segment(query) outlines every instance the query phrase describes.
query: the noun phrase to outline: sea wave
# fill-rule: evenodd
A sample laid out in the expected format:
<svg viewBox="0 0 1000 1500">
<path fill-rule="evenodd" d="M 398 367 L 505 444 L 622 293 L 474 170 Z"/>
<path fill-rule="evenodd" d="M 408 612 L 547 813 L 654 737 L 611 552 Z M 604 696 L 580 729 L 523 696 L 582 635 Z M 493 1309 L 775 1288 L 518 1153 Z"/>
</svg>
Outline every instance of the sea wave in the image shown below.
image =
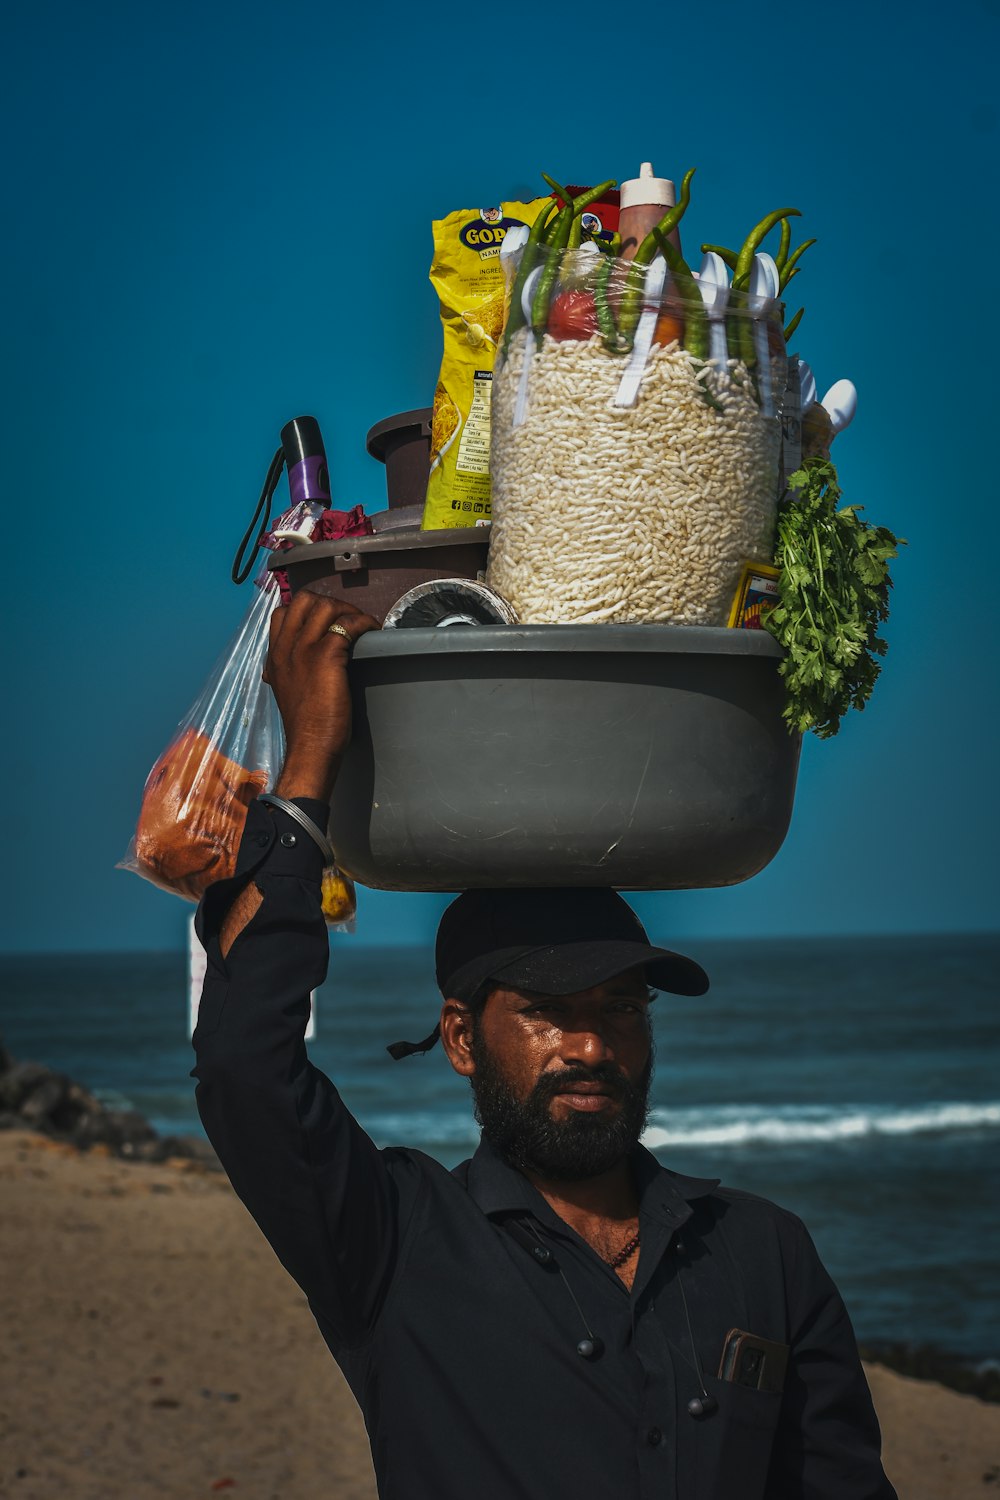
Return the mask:
<svg viewBox="0 0 1000 1500">
<path fill-rule="evenodd" d="M 849 1142 L 872 1137 L 990 1131 L 1000 1128 L 1000 1102 L 939 1102 L 918 1106 L 854 1104 L 735 1106 L 681 1110 L 655 1109 L 642 1141 L 649 1148 L 674 1146 L 739 1147 L 762 1144 L 786 1145 L 798 1143 Z"/>
<path fill-rule="evenodd" d="M 685 1109 L 654 1108 L 642 1140 L 648 1148 L 686 1147 L 738 1148 L 753 1145 L 785 1145 L 856 1141 L 874 1137 L 901 1137 L 931 1133 L 978 1132 L 1000 1129 L 1000 1102 L 939 1102 L 916 1106 L 828 1103 L 820 1105 L 787 1104 L 701 1107 Z M 475 1147 L 480 1134 L 470 1112 L 450 1109 L 379 1112 L 365 1117 L 365 1126 L 379 1143 L 419 1143 L 426 1148 Z"/>
</svg>

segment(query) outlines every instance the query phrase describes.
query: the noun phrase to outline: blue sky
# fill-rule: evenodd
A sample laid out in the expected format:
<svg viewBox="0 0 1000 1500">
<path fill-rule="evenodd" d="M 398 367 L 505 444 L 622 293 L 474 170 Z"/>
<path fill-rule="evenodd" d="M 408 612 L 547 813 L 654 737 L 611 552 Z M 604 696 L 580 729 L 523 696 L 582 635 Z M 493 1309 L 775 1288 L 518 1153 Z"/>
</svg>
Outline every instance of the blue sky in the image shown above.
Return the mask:
<svg viewBox="0 0 1000 1500">
<path fill-rule="evenodd" d="M 819 237 L 798 280 L 807 311 L 797 343 L 822 388 L 847 375 L 860 389 L 859 417 L 835 449 L 845 497 L 910 541 L 896 574 L 889 656 L 872 704 L 832 741 L 806 743 L 792 832 L 772 866 L 741 888 L 642 897 L 636 904 L 660 936 L 984 929 L 996 924 L 995 730 L 998 533 L 994 469 L 996 192 L 998 0 L 958 0 L 949 6 L 748 7 L 718 0 L 710 12 L 561 7 L 369 8 L 282 4 L 69 7 L 40 1 L 8 22 L 3 106 L 12 150 L 6 189 L 5 507 L 10 594 L 4 783 L 8 857 L 1 943 L 8 950 L 178 947 L 187 907 L 113 867 L 128 842 L 144 778 L 248 604 L 227 573 L 282 423 L 311 411 L 325 430 L 337 503 L 384 504 L 383 473 L 364 452 L 364 432 L 386 414 L 429 404 L 441 352 L 436 303 L 427 279 L 431 220 L 455 208 L 534 194 L 541 169 L 577 183 L 632 175 L 645 157 L 665 176 L 699 168 L 689 221 L 693 237 L 731 243 L 779 203 L 802 208 L 801 233 Z M 420 941 L 432 931 L 440 898 L 363 895 L 360 941 Z"/>
</svg>

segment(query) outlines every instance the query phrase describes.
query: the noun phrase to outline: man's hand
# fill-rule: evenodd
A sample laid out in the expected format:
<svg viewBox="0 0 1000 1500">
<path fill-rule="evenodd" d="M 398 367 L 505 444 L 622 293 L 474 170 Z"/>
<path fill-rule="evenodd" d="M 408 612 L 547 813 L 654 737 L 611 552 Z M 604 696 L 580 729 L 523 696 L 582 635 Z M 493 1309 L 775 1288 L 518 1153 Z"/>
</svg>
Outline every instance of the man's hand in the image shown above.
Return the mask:
<svg viewBox="0 0 1000 1500">
<path fill-rule="evenodd" d="M 339 765 L 351 736 L 351 700 L 347 669 L 352 645 L 367 631 L 380 628 L 377 620 L 344 602 L 302 590 L 272 615 L 270 644 L 264 677 L 273 690 L 284 725 L 286 741 L 285 761 L 274 790 L 283 797 L 306 797 L 329 801 Z M 349 633 L 350 640 L 329 629 L 335 623 Z"/>
</svg>

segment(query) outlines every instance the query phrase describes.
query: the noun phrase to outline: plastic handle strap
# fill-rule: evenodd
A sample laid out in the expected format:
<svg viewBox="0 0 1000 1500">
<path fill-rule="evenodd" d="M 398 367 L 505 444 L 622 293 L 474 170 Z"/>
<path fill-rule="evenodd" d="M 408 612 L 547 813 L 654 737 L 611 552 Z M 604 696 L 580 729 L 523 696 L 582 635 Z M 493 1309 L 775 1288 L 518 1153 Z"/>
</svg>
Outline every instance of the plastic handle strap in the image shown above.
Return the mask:
<svg viewBox="0 0 1000 1500">
<path fill-rule="evenodd" d="M 270 520 L 271 502 L 284 466 L 284 450 L 279 447 L 272 458 L 254 514 L 234 557 L 231 576 L 234 583 L 242 584 L 249 576 Z M 248 560 L 243 564 L 244 553 L 255 536 L 257 541 Z M 265 519 L 259 521 L 262 513 Z"/>
<path fill-rule="evenodd" d="M 666 278 L 666 262 L 658 255 L 650 264 L 645 281 L 643 295 L 643 310 L 637 326 L 632 350 L 625 367 L 614 403 L 616 408 L 626 408 L 635 406 L 651 350 Z"/>
</svg>

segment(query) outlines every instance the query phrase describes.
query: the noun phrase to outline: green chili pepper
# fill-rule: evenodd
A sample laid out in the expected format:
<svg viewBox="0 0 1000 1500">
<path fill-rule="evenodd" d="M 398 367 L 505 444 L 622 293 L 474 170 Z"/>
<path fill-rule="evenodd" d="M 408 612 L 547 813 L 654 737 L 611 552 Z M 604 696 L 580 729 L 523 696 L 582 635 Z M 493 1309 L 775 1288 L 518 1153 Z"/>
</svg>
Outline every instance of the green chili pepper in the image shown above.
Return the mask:
<svg viewBox="0 0 1000 1500">
<path fill-rule="evenodd" d="M 544 334 L 548 319 L 549 308 L 563 253 L 568 247 L 574 224 L 582 211 L 615 185 L 613 180 L 608 180 L 572 199 L 567 196 L 557 216 L 551 236 L 546 243 L 544 264 L 532 302 L 532 327 L 539 342 Z"/>
<path fill-rule="evenodd" d="M 612 179 L 604 182 L 595 187 L 588 190 L 572 201 L 573 210 L 574 214 L 580 214 L 593 203 L 599 200 L 607 192 L 615 188 L 617 183 Z"/>
<path fill-rule="evenodd" d="M 741 358 L 740 337 L 740 321 L 745 312 L 747 300 L 744 294 L 731 288 L 726 310 L 726 318 L 725 325 L 729 358 L 735 360 Z"/>
<path fill-rule="evenodd" d="M 701 360 L 707 359 L 709 350 L 709 329 L 707 313 L 699 289 L 686 262 L 664 233 L 657 228 L 653 232 L 655 239 L 671 273 L 676 291 L 684 306 L 685 322 L 683 346 L 692 357 Z"/>
<path fill-rule="evenodd" d="M 562 185 L 545 173 L 542 173 L 543 180 L 552 190 L 559 202 L 560 207 L 572 201 L 571 196 L 568 192 Z"/>
<path fill-rule="evenodd" d="M 555 201 L 550 201 L 541 212 L 531 227 L 528 240 L 524 247 L 512 290 L 508 322 L 504 337 L 503 351 L 506 356 L 513 335 L 525 322 L 522 305 L 522 296 L 525 283 L 540 258 L 546 226 L 556 208 Z"/>
<path fill-rule="evenodd" d="M 729 269 L 734 271 L 737 260 L 737 253 L 725 247 L 713 244 L 702 244 L 701 249 L 703 254 L 711 252 L 718 254 Z"/>
<path fill-rule="evenodd" d="M 782 220 L 781 226 L 779 248 L 774 261 L 780 271 L 784 266 L 789 252 L 791 237 L 791 227 L 790 222 L 787 218 Z"/>
<path fill-rule="evenodd" d="M 605 347 L 612 353 L 619 353 L 618 334 L 613 312 L 608 301 L 608 282 L 616 260 L 609 255 L 604 257 L 597 271 L 594 282 L 594 297 L 597 322 Z"/>
<path fill-rule="evenodd" d="M 609 180 L 572 199 L 565 187 L 543 172 L 542 177 L 556 196 L 543 210 L 531 228 L 528 241 L 524 248 L 512 291 L 510 311 L 504 342 L 504 355 L 508 350 L 513 335 L 525 322 L 522 305 L 524 285 L 544 255 L 543 269 L 532 303 L 532 325 L 539 339 L 547 321 L 549 303 L 556 278 L 562 253 L 572 243 L 576 219 L 583 210 L 615 186 L 614 180 Z"/>
<path fill-rule="evenodd" d="M 744 316 L 738 320 L 737 325 L 739 356 L 743 361 L 748 370 L 752 370 L 757 363 L 757 356 L 754 338 L 754 319 L 751 312 L 751 301 L 748 293 Z"/>
<path fill-rule="evenodd" d="M 574 216 L 572 200 L 564 205 L 559 212 L 551 238 L 545 248 L 545 257 L 532 301 L 531 325 L 539 344 L 545 331 L 552 292 L 557 278 L 561 257 L 567 246 Z"/>
<path fill-rule="evenodd" d="M 582 239 L 582 216 L 574 215 L 571 222 L 571 226 L 568 244 L 568 249 L 579 249 Z"/>
<path fill-rule="evenodd" d="M 793 208 L 784 208 L 770 213 L 754 227 L 740 251 L 734 272 L 733 289 L 742 289 L 748 284 L 754 256 L 759 246 L 770 231 L 781 221 L 788 217 L 801 216 L 801 211 Z"/>
<path fill-rule="evenodd" d="M 590 205 L 616 186 L 615 180 L 608 180 L 593 188 L 587 190 L 573 199 L 566 188 L 546 174 L 542 172 L 543 179 L 556 195 L 562 206 L 571 204 L 575 214 L 579 214 Z"/>
<path fill-rule="evenodd" d="M 727 341 L 730 357 L 742 360 L 748 370 L 752 370 L 757 362 L 753 328 L 755 320 L 752 313 L 750 297 L 745 288 L 730 294 L 727 316 Z"/>
<path fill-rule="evenodd" d="M 558 205 L 553 202 L 553 212 L 546 215 L 546 221 L 539 242 L 543 246 L 551 243 L 559 222 L 560 215 L 566 205 Z"/>
<path fill-rule="evenodd" d="M 802 242 L 780 269 L 780 279 L 779 284 L 780 290 L 784 288 L 799 268 L 796 263 L 805 251 L 817 242 L 815 238 Z"/>
<path fill-rule="evenodd" d="M 695 171 L 692 167 L 684 176 L 678 201 L 641 242 L 631 263 L 619 311 L 619 327 L 626 349 L 631 349 L 641 312 L 643 291 L 645 283 L 645 267 L 652 261 L 662 237 L 666 237 L 679 224 L 690 202 L 690 183 Z"/>
<path fill-rule="evenodd" d="M 786 343 L 789 342 L 799 325 L 804 313 L 804 307 L 798 311 L 784 330 L 784 336 Z"/>
<path fill-rule="evenodd" d="M 669 235 L 680 223 L 690 203 L 690 184 L 696 170 L 692 168 L 685 174 L 677 203 L 668 211 L 641 243 L 634 258 L 636 262 L 648 264 L 656 252 L 658 234 Z"/>
</svg>

